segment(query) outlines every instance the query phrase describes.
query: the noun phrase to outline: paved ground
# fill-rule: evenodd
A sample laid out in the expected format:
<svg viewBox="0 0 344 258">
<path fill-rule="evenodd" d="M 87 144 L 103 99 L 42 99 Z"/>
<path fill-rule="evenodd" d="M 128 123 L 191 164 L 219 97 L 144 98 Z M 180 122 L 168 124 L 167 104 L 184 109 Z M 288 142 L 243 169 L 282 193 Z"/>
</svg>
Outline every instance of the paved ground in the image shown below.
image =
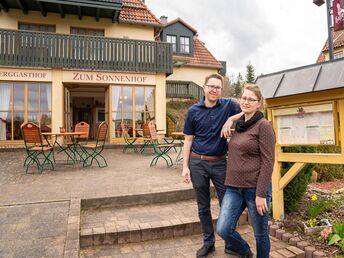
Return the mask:
<svg viewBox="0 0 344 258">
<path fill-rule="evenodd" d="M 191 188 L 191 185 L 187 185 L 182 182 L 180 165 L 167 168 L 163 161 L 159 161 L 156 167 L 148 167 L 153 156 L 145 156 L 133 153 L 123 154 L 121 149 L 104 149 L 104 155 L 110 165 L 106 168 L 101 169 L 96 166 L 84 169 L 79 165 L 74 166 L 58 164 L 54 172 L 47 170 L 40 174 L 33 168 L 26 175 L 23 166 L 25 157 L 24 150 L 12 152 L 0 151 L 0 257 L 77 257 L 79 249 L 79 231 L 81 199 L 132 195 L 154 193 Z M 113 256 L 118 257 L 173 257 L 172 253 L 179 257 L 194 257 L 195 250 L 199 248 L 201 239 L 199 235 L 182 238 L 135 244 L 128 244 L 116 246 L 109 246 L 87 249 L 82 251 L 82 256 L 91 257 Z M 215 254 L 217 258 L 224 255 L 220 247 Z M 246 237 L 253 244 L 253 235 L 249 232 Z M 277 241 L 273 248 L 283 245 L 281 241 Z M 221 247 L 221 241 L 216 246 Z M 157 249 L 156 244 L 162 248 Z M 176 157 L 176 153 L 172 155 Z"/>
<path fill-rule="evenodd" d="M 168 239 L 149 241 L 138 243 L 123 244 L 111 246 L 101 246 L 85 248 L 81 251 L 80 256 L 85 258 L 96 257 L 112 257 L 143 258 L 180 258 L 185 257 L 190 258 L 194 258 L 196 252 L 202 244 L 202 235 L 191 235 L 172 239 Z M 224 241 L 217 237 L 216 242 L 216 251 L 207 257 L 226 258 L 232 258 L 237 256 L 231 256 L 224 253 Z M 252 228 L 249 226 L 241 226 L 238 230 L 248 242 L 250 246 L 255 246 L 255 239 L 252 232 Z M 280 250 L 289 246 L 273 237 L 271 237 L 271 251 Z M 255 249 L 251 251 L 255 253 Z"/>
<path fill-rule="evenodd" d="M 187 185 L 182 182 L 180 165 L 169 168 L 168 169 L 164 161 L 159 161 L 155 167 L 149 167 L 152 156 L 148 155 L 146 156 L 134 153 L 122 154 L 121 149 L 105 149 L 104 154 L 109 166 L 101 169 L 96 166 L 88 168 L 84 168 L 80 165 L 57 165 L 55 171 L 46 170 L 42 174 L 36 173 L 34 167 L 28 171 L 32 174 L 26 174 L 22 165 L 25 157 L 24 151 L 20 152 L 0 152 L 0 205 L 28 203 L 44 201 L 69 200 L 71 198 L 89 198 L 136 194 L 139 193 L 162 192 L 161 191 L 191 188 L 191 185 Z"/>
</svg>

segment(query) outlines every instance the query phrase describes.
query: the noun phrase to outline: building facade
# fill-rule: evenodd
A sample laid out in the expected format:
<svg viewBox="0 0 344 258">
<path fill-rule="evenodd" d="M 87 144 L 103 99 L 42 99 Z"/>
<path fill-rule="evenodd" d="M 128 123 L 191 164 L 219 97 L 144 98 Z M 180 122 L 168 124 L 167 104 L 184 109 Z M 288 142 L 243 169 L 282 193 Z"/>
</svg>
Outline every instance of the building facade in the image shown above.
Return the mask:
<svg viewBox="0 0 344 258">
<path fill-rule="evenodd" d="M 344 30 L 340 30 L 338 31 L 333 32 L 333 55 L 334 59 L 344 58 Z M 329 52 L 328 41 L 326 41 L 318 57 L 317 62 L 318 63 L 319 63 L 330 60 L 329 59 Z"/>
<path fill-rule="evenodd" d="M 109 122 L 108 142 L 122 142 L 121 126 L 125 125 L 133 136 L 150 118 L 154 117 L 158 129 L 166 130 L 166 76 L 172 73 L 172 45 L 164 42 L 156 42 L 155 38 L 162 25 L 141 0 L 88 0 L 72 1 L 44 0 L 40 1 L 30 0 L 1 0 L 0 6 L 0 144 L 11 144 L 22 143 L 20 125 L 25 121 L 36 122 L 43 130 L 57 132 L 60 126 L 72 131 L 76 123 L 84 121 L 90 124 L 90 138 L 94 138 L 99 124 L 103 121 Z"/>
<path fill-rule="evenodd" d="M 163 26 L 159 35 L 158 40 L 172 44 L 173 56 L 173 74 L 169 75 L 166 82 L 167 97 L 172 98 L 201 98 L 203 95 L 203 91 L 202 87 L 204 83 L 204 79 L 207 75 L 219 72 L 221 69 L 225 74 L 225 61 L 223 64 L 216 59 L 206 47 L 204 42 L 201 41 L 198 37 L 197 30 L 180 18 L 175 19 L 169 22 L 167 21 L 167 17 L 163 16 L 159 18 Z"/>
</svg>

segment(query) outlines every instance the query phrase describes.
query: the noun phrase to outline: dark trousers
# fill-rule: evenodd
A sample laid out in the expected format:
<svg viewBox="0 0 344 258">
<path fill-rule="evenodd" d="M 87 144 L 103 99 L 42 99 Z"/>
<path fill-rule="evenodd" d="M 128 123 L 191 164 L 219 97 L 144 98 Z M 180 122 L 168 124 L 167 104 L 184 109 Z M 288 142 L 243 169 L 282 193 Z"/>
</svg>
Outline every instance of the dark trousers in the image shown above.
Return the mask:
<svg viewBox="0 0 344 258">
<path fill-rule="evenodd" d="M 226 173 L 226 163 L 227 163 L 225 159 L 217 161 L 206 161 L 191 157 L 190 159 L 189 166 L 191 173 L 191 179 L 196 195 L 197 202 L 198 206 L 198 212 L 202 228 L 204 244 L 211 245 L 215 243 L 214 228 L 213 228 L 211 212 L 210 205 L 211 198 L 210 193 L 210 179 L 215 187 L 215 188 L 219 201 L 220 207 L 225 192 L 225 188 L 224 184 Z"/>
</svg>

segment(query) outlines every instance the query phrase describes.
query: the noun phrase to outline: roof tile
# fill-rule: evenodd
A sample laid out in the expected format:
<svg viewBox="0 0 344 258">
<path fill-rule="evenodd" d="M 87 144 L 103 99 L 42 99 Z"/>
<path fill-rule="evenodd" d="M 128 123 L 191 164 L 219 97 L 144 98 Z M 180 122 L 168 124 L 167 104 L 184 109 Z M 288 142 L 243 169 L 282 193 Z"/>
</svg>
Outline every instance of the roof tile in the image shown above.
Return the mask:
<svg viewBox="0 0 344 258">
<path fill-rule="evenodd" d="M 119 17 L 119 21 L 125 23 L 131 23 L 148 24 L 154 26 L 161 26 L 160 22 L 141 0 L 123 0 L 123 4 Z"/>
</svg>

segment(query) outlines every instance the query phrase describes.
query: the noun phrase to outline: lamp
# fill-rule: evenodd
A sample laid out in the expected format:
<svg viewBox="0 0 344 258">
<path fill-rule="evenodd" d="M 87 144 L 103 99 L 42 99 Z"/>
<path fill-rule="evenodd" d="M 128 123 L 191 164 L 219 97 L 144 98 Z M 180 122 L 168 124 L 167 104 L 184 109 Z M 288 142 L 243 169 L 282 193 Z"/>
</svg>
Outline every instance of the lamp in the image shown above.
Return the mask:
<svg viewBox="0 0 344 258">
<path fill-rule="evenodd" d="M 332 60 L 333 60 L 333 43 L 332 30 L 331 13 L 331 8 L 332 8 L 330 0 L 326 0 L 327 19 L 328 29 L 328 37 L 329 55 L 329 59 Z M 313 3 L 318 6 L 320 6 L 326 2 L 323 0 L 313 0 Z"/>
</svg>

